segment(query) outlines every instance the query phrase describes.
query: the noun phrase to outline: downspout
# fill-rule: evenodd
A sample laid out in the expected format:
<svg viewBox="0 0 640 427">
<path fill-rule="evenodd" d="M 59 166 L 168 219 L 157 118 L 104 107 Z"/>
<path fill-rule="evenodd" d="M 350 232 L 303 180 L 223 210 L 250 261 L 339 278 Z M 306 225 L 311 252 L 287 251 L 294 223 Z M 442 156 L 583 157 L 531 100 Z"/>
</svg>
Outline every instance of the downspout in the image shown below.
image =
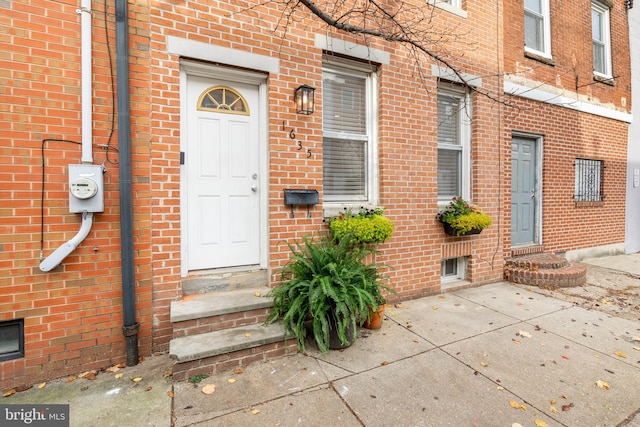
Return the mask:
<svg viewBox="0 0 640 427">
<path fill-rule="evenodd" d="M 131 134 L 129 88 L 129 76 L 128 23 L 127 0 L 116 0 L 115 6 L 116 16 L 116 51 L 117 57 L 116 66 L 117 88 L 118 130 L 120 215 L 121 243 L 123 318 L 123 333 L 126 343 L 126 366 L 133 366 L 138 364 L 138 337 L 139 325 L 135 318 L 135 285 L 133 241 L 132 198 L 131 167 Z"/>
</svg>

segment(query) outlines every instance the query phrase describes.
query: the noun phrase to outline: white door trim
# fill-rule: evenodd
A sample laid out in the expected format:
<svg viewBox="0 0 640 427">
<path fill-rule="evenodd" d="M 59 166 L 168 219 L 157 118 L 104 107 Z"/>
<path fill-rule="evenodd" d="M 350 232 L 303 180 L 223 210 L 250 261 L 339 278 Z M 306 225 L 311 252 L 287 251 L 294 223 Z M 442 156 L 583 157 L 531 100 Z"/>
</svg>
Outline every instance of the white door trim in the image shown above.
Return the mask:
<svg viewBox="0 0 640 427">
<path fill-rule="evenodd" d="M 261 188 L 259 194 L 259 207 L 260 211 L 259 230 L 260 241 L 259 248 L 259 268 L 268 269 L 268 196 L 269 192 L 268 159 L 268 133 L 267 129 L 268 117 L 268 97 L 267 74 L 252 72 L 200 63 L 194 61 L 180 60 L 180 151 L 186 151 L 187 141 L 187 107 L 186 103 L 187 95 L 187 84 L 188 76 L 197 76 L 227 80 L 258 85 L 259 107 L 258 121 L 259 131 L 259 156 L 260 160 L 259 171 L 261 178 Z M 186 216 L 187 208 L 186 186 L 187 178 L 185 165 L 180 166 L 180 202 L 181 274 L 182 278 L 188 275 L 188 261 Z"/>
<path fill-rule="evenodd" d="M 543 191 L 543 153 L 543 136 L 536 134 L 524 132 L 512 131 L 511 140 L 515 137 L 530 139 L 535 141 L 536 161 L 535 182 L 536 180 L 535 216 L 536 220 L 534 225 L 535 229 L 534 236 L 534 245 L 542 245 L 543 239 L 543 217 L 543 201 L 544 196 Z M 512 173 L 511 179 L 513 179 L 513 175 Z"/>
</svg>

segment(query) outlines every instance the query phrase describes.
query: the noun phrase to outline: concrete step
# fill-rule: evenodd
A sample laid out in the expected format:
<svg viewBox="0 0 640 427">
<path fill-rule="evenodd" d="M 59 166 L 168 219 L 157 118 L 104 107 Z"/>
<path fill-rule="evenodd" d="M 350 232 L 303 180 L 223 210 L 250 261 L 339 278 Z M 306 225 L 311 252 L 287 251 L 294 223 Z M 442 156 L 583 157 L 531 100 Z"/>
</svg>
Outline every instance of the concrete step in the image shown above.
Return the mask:
<svg viewBox="0 0 640 427">
<path fill-rule="evenodd" d="M 560 287 L 573 287 L 586 284 L 586 265 L 579 263 L 572 263 L 560 256 L 548 253 L 537 253 L 519 257 L 515 257 L 505 261 L 504 274 L 505 280 L 514 283 L 541 287 L 547 289 L 554 289 Z"/>
<path fill-rule="evenodd" d="M 239 290 L 238 289 L 264 286 L 268 286 L 269 281 L 268 270 L 258 269 L 246 271 L 237 271 L 234 269 L 221 269 L 199 274 L 194 274 L 187 277 L 182 280 L 182 295 L 184 296 L 214 292 Z"/>
<path fill-rule="evenodd" d="M 229 291 L 221 291 L 183 296 L 183 300 L 172 302 L 170 316 L 173 325 L 173 338 L 170 343 L 170 356 L 175 362 L 173 369 L 173 378 L 177 380 L 187 380 L 190 376 L 241 367 L 257 361 L 263 361 L 297 352 L 297 341 L 286 334 L 281 323 L 277 323 L 267 326 L 263 324 L 271 311 L 273 300 L 268 295 L 270 288 L 266 286 L 252 286 L 240 285 Z"/>
<path fill-rule="evenodd" d="M 285 340 L 287 336 L 281 323 L 274 323 L 269 325 L 258 324 L 232 328 L 201 334 L 182 337 L 173 339 L 170 344 L 170 357 L 178 362 L 186 362 L 260 346 L 271 343 Z"/>
<path fill-rule="evenodd" d="M 269 308 L 273 306 L 272 298 L 267 296 L 270 288 L 263 286 L 257 287 L 243 288 L 236 290 L 224 292 L 215 292 L 202 294 L 190 295 L 179 301 L 172 302 L 170 311 L 171 315 L 171 322 L 178 322 L 196 319 L 259 309 L 264 308 Z"/>
</svg>

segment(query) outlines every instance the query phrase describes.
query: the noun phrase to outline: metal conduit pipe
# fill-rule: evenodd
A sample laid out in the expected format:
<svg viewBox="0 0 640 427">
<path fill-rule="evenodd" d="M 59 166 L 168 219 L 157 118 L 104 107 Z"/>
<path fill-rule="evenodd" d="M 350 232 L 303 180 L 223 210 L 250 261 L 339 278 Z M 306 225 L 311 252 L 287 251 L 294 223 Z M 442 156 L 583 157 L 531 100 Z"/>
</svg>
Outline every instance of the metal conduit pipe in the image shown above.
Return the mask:
<svg viewBox="0 0 640 427">
<path fill-rule="evenodd" d="M 126 342 L 126 360 L 127 366 L 138 365 L 138 337 L 139 325 L 136 321 L 135 314 L 135 285 L 133 241 L 132 198 L 131 167 L 131 136 L 129 85 L 128 19 L 127 0 L 116 0 L 116 67 L 117 89 L 119 171 L 121 246 L 123 308 L 123 332 Z"/>
</svg>

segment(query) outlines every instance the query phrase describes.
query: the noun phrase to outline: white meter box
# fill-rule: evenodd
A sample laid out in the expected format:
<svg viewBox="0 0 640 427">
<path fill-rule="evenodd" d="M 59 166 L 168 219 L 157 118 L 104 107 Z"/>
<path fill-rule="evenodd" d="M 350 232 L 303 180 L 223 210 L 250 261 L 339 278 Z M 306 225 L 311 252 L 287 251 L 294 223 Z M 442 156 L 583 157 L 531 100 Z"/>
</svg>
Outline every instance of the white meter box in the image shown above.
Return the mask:
<svg viewBox="0 0 640 427">
<path fill-rule="evenodd" d="M 69 165 L 69 191 L 70 195 L 69 206 L 70 212 L 75 213 L 86 212 L 104 212 L 104 195 L 103 168 L 99 165 Z"/>
</svg>

